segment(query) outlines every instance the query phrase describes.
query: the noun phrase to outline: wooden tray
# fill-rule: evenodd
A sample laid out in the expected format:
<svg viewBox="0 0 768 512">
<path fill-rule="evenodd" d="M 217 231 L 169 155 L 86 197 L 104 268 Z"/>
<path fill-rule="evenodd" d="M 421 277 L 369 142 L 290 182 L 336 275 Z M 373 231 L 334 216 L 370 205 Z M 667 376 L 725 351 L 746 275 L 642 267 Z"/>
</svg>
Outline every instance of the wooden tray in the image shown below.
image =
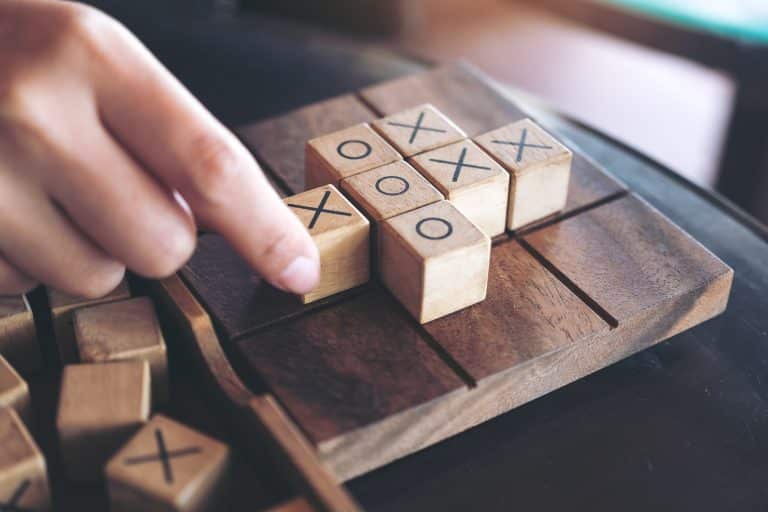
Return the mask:
<svg viewBox="0 0 768 512">
<path fill-rule="evenodd" d="M 422 326 L 415 322 L 390 295 L 376 283 L 306 306 L 260 281 L 218 235 L 202 235 L 198 250 L 181 275 L 161 283 L 161 296 L 185 323 L 190 341 L 196 345 L 214 382 L 233 405 L 244 406 L 251 398 L 251 389 L 266 385 L 332 474 L 345 481 L 488 420 L 717 315 L 725 309 L 733 277 L 732 270 L 674 224 L 636 196 L 574 148 L 574 164 L 567 208 L 560 215 L 494 241 L 487 299 L 478 305 Z M 434 104 L 472 136 L 528 116 L 481 75 L 465 65 L 456 65 L 388 82 L 244 127 L 238 131 L 282 193 L 291 194 L 304 190 L 304 143 L 310 138 L 426 102 Z"/>
</svg>

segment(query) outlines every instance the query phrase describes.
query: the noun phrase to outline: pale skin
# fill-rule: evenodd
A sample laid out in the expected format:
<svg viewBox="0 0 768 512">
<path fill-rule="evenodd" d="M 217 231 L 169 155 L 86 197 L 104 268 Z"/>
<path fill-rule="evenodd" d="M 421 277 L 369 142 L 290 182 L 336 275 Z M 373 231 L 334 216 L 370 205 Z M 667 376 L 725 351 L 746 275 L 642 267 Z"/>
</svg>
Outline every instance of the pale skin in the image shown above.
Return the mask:
<svg viewBox="0 0 768 512">
<path fill-rule="evenodd" d="M 96 298 L 111 291 L 123 278 L 126 268 L 149 279 L 169 276 L 187 261 L 194 249 L 198 225 L 222 234 L 256 271 L 277 287 L 300 295 L 316 287 L 319 275 L 319 256 L 314 242 L 292 212 L 283 204 L 248 151 L 151 54 L 127 29 L 105 14 L 84 5 L 56 0 L 0 0 L 0 255 L 0 295 L 24 293 L 40 283 L 70 294 Z"/>
</svg>

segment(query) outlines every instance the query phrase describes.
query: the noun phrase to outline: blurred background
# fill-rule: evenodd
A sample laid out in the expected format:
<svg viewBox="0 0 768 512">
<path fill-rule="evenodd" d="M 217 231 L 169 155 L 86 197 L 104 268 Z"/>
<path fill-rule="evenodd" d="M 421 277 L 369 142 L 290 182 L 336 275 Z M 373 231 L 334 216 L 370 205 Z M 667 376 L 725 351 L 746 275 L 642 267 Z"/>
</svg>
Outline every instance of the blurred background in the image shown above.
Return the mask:
<svg viewBox="0 0 768 512">
<path fill-rule="evenodd" d="M 208 24 L 259 21 L 253 29 L 274 31 L 303 39 L 310 46 L 328 36 L 337 45 L 354 45 L 399 53 L 424 62 L 442 62 L 464 58 L 501 82 L 538 98 L 549 107 L 602 132 L 660 162 L 702 186 L 716 190 L 765 222 L 768 216 L 768 0 L 145 0 L 119 1 L 95 0 L 89 2 L 137 24 L 137 16 L 153 19 L 195 19 Z"/>
</svg>

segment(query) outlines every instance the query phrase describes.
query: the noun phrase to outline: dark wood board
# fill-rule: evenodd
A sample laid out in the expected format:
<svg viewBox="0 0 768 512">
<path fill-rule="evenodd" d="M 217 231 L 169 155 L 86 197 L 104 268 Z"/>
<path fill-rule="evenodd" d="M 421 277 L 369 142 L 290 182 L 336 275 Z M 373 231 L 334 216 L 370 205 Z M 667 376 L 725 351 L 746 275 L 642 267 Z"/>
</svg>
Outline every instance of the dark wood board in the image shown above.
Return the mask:
<svg viewBox="0 0 768 512">
<path fill-rule="evenodd" d="M 285 296 L 263 286 L 221 239 L 203 236 L 199 251 L 181 275 L 218 325 L 235 366 L 267 386 L 317 450 L 322 461 L 341 479 L 351 478 L 481 423 L 717 315 L 726 307 L 732 279 L 731 270 L 673 224 L 649 207 L 576 150 L 568 210 L 493 246 L 488 298 L 482 303 L 421 327 L 377 284 L 312 308 L 297 308 Z M 272 146 L 287 131 L 291 140 L 318 135 L 316 115 L 329 115 L 334 129 L 356 123 L 366 104 L 382 114 L 427 101 L 436 105 L 470 133 L 491 129 L 523 116 L 520 109 L 474 71 L 461 64 L 375 86 L 353 96 L 332 100 L 344 108 L 314 105 L 240 131 L 266 168 L 284 185 L 303 187 L 303 144 Z"/>
</svg>

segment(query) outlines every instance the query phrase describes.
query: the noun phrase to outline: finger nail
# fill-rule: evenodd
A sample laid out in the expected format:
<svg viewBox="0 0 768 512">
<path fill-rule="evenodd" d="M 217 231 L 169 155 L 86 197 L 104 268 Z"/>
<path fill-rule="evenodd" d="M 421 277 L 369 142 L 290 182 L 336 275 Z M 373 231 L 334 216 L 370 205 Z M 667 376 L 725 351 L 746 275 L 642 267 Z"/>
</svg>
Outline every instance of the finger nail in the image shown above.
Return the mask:
<svg viewBox="0 0 768 512">
<path fill-rule="evenodd" d="M 278 279 L 277 286 L 287 291 L 299 294 L 304 294 L 313 290 L 317 284 L 319 277 L 319 266 L 316 261 L 304 256 L 298 256 L 285 268 Z"/>
</svg>

